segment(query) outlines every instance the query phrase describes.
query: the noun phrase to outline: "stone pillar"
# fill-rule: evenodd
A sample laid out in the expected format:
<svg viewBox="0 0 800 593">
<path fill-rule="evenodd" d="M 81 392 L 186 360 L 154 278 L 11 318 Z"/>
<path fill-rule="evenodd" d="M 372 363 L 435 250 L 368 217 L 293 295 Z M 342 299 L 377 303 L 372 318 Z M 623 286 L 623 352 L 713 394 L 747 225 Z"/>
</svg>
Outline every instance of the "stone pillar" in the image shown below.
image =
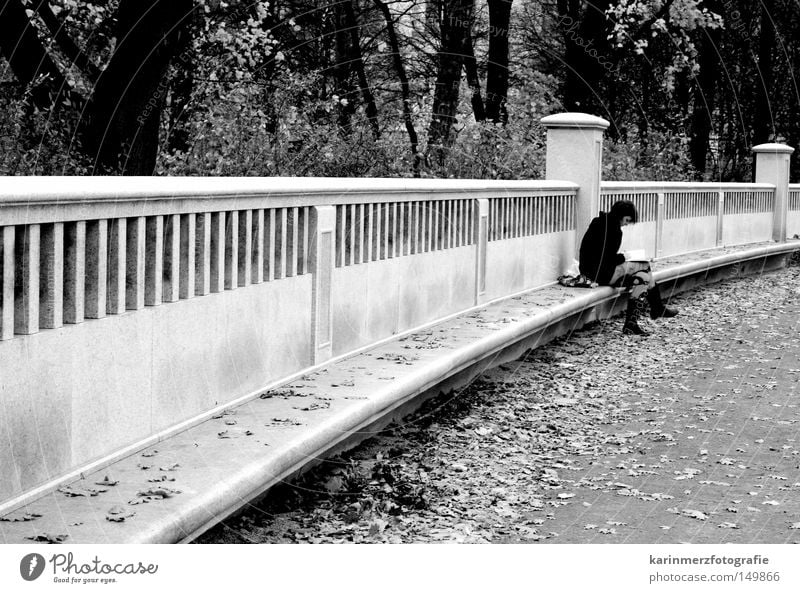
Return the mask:
<svg viewBox="0 0 800 593">
<path fill-rule="evenodd" d="M 602 166 L 602 147 L 604 131 L 608 128 L 609 122 L 602 118 L 582 113 L 561 113 L 542 118 L 541 122 L 547 128 L 546 169 L 545 179 L 550 180 L 570 181 L 579 185 L 576 202 L 576 254 L 584 233 L 592 219 L 598 214 L 600 203 L 600 186 Z"/>
<path fill-rule="evenodd" d="M 779 242 L 785 241 L 787 233 L 787 218 L 789 194 L 789 170 L 790 156 L 794 152 L 793 148 L 783 144 L 768 143 L 756 146 L 752 149 L 756 156 L 755 170 L 755 183 L 766 183 L 775 185 L 775 195 L 773 215 L 773 240 Z"/>
</svg>

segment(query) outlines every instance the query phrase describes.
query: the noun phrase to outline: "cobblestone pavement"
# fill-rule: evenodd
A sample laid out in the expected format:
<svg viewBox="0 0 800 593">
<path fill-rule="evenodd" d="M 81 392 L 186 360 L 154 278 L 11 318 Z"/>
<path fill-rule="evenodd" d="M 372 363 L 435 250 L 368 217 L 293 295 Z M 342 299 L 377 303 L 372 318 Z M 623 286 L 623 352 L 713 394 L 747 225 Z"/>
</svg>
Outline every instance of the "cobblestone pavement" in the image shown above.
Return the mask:
<svg viewBox="0 0 800 593">
<path fill-rule="evenodd" d="M 264 502 L 202 536 L 199 542 L 438 542 L 645 543 L 792 543 L 800 540 L 800 417 L 797 387 L 800 376 L 800 266 L 774 273 L 725 281 L 681 296 L 673 302 L 682 310 L 678 318 L 653 322 L 650 337 L 623 336 L 619 318 L 593 324 L 484 375 L 468 387 L 432 403 L 404 423 L 361 445 L 346 457 L 324 464 L 294 485 L 277 488 Z"/>
</svg>

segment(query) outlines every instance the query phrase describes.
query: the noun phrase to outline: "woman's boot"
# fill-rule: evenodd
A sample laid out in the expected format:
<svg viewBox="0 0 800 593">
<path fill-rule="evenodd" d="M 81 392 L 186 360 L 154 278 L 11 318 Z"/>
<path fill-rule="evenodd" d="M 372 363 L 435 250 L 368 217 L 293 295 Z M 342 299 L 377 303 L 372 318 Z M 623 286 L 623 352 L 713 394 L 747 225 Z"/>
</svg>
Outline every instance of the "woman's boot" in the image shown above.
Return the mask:
<svg viewBox="0 0 800 593">
<path fill-rule="evenodd" d="M 677 309 L 666 307 L 663 303 L 658 285 L 657 284 L 647 292 L 647 297 L 650 307 L 650 315 L 651 319 L 662 318 L 660 317 L 667 318 L 675 317 L 678 313 Z"/>
<path fill-rule="evenodd" d="M 642 335 L 646 336 L 650 333 L 646 331 L 639 325 L 638 321 L 642 316 L 647 304 L 642 296 L 638 298 L 629 298 L 623 330 L 624 334 Z"/>
</svg>

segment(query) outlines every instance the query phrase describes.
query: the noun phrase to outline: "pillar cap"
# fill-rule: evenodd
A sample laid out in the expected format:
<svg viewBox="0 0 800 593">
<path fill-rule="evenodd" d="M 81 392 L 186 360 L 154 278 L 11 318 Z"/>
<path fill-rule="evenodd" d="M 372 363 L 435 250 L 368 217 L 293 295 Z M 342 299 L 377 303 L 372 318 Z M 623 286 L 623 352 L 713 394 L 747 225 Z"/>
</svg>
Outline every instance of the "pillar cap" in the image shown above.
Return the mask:
<svg viewBox="0 0 800 593">
<path fill-rule="evenodd" d="M 576 112 L 565 112 L 544 117 L 540 120 L 543 125 L 548 128 L 566 128 L 595 129 L 604 130 L 608 128 L 610 124 L 607 120 L 599 117 L 584 113 Z"/>
<path fill-rule="evenodd" d="M 752 150 L 755 153 L 790 154 L 794 153 L 794 148 L 784 144 L 774 143 L 765 143 L 753 147 Z"/>
</svg>

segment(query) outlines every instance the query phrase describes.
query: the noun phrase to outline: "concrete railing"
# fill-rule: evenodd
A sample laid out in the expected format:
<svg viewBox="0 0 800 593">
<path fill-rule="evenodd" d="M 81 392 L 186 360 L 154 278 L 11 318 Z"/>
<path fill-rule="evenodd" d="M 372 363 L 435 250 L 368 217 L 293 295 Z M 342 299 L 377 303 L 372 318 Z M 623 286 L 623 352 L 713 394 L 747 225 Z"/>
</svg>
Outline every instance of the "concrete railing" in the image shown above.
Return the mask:
<svg viewBox="0 0 800 593">
<path fill-rule="evenodd" d="M 789 194 L 787 218 L 787 236 L 791 237 L 795 235 L 800 235 L 800 184 L 790 184 L 789 189 Z"/>
<path fill-rule="evenodd" d="M 329 361 L 484 303 L 553 282 L 573 258 L 589 219 L 615 199 L 631 199 L 639 205 L 643 220 L 625 240 L 661 255 L 785 236 L 795 194 L 788 191 L 788 147 L 768 144 L 758 155 L 759 184 L 604 184 L 600 184 L 603 120 L 578 113 L 544 118 L 548 131 L 547 182 L 383 179 L 6 178 L 0 191 L 0 431 L 0 503 L 57 484 L 62 475 L 108 463 L 152 441 L 205 419 L 215 407 L 253 397 L 266 387 L 303 374 Z"/>
<path fill-rule="evenodd" d="M 601 186 L 601 210 L 607 211 L 616 200 L 630 200 L 636 205 L 639 217 L 637 224 L 623 228 L 623 249 L 644 249 L 649 257 L 655 258 L 724 246 L 772 240 L 775 186 L 767 184 L 726 183 L 722 184 L 702 183 L 605 182 Z"/>
<path fill-rule="evenodd" d="M 0 389 L 4 411 L 3 440 L 9 445 L 0 449 L 0 502 L 56 478 L 65 472 L 122 454 L 153 434 L 176 429 L 222 403 L 236 399 L 330 359 L 510 293 L 552 282 L 573 254 L 575 185 L 567 182 L 513 182 L 328 179 L 141 179 L 9 178 L 0 191 L 1 274 Z"/>
</svg>

